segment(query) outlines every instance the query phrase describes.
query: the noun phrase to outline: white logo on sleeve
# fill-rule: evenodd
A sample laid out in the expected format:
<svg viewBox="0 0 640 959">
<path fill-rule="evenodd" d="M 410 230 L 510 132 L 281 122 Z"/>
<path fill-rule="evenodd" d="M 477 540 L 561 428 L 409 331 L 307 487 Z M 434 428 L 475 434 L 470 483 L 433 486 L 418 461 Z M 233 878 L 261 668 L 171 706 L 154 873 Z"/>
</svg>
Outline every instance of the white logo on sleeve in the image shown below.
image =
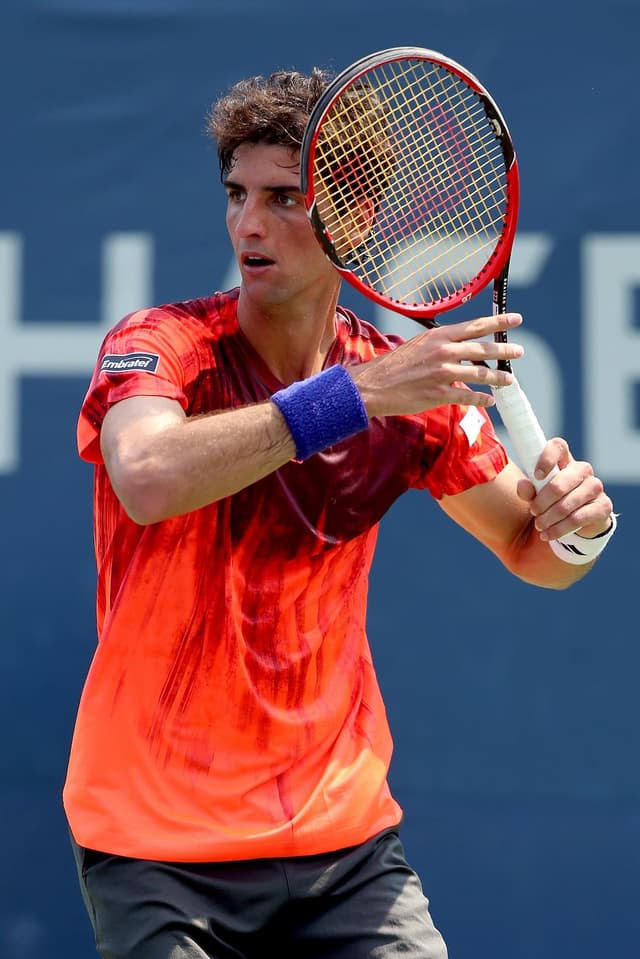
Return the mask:
<svg viewBox="0 0 640 959">
<path fill-rule="evenodd" d="M 460 426 L 467 437 L 470 447 L 474 444 L 480 432 L 482 426 L 484 422 L 484 418 L 476 406 L 468 407 L 468 409 L 464 416 L 460 421 Z"/>
<path fill-rule="evenodd" d="M 146 372 L 156 374 L 160 358 L 158 354 L 142 352 L 135 352 L 121 355 L 113 354 L 106 354 L 103 359 L 100 368 L 100 372 L 115 374 L 134 372 Z"/>
</svg>

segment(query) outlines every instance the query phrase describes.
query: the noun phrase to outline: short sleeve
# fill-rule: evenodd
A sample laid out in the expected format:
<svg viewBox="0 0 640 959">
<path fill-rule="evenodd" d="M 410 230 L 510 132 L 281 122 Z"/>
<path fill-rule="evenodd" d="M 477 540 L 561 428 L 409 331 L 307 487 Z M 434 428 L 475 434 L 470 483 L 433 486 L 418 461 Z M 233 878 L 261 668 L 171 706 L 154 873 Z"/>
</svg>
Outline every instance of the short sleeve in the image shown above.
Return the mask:
<svg viewBox="0 0 640 959">
<path fill-rule="evenodd" d="M 77 428 L 77 443 L 80 456 L 89 462 L 102 463 L 99 440 L 99 435 L 103 419 L 110 407 L 121 400 L 135 396 L 160 396 L 177 400 L 185 410 L 188 402 L 185 390 L 190 369 L 193 365 L 195 348 L 186 330 L 182 329 L 178 318 L 160 309 L 135 312 L 126 318 L 108 334 L 102 344 L 91 382 L 81 408 Z"/>
<path fill-rule="evenodd" d="M 492 421 L 485 410 L 475 406 L 451 405 L 432 410 L 426 417 L 425 453 L 421 474 L 414 484 L 414 488 L 427 488 L 437 500 L 444 495 L 454 495 L 495 478 L 508 463 L 507 454 L 495 431 Z"/>
</svg>

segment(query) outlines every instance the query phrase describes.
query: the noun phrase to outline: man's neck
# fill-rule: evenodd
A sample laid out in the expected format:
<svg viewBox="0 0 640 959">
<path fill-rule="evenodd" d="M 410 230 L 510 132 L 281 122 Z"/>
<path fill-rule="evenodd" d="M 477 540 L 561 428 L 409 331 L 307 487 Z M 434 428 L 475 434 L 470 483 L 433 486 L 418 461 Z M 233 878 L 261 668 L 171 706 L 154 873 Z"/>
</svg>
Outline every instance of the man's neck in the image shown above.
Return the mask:
<svg viewBox="0 0 640 959">
<path fill-rule="evenodd" d="M 287 384 L 306 378 L 321 371 L 336 334 L 336 300 L 326 305 L 306 305 L 302 310 L 282 309 L 257 310 L 254 305 L 244 301 L 241 293 L 238 305 L 238 323 L 253 347 L 280 382 Z"/>
</svg>

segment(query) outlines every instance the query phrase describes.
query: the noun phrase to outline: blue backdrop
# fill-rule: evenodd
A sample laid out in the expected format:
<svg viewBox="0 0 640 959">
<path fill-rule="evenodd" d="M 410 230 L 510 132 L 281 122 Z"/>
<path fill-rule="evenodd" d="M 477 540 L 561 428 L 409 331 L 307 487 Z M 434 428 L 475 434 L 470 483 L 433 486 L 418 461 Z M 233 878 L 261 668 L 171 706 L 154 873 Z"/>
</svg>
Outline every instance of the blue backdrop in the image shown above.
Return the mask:
<svg viewBox="0 0 640 959">
<path fill-rule="evenodd" d="M 637 43 L 640 15 L 636 0 L 519 3 L 515 0 L 395 0 L 326 0 L 318 6 L 264 0 L 4 0 L 0 9 L 0 584 L 3 742 L 0 802 L 0 955 L 9 959 L 85 959 L 95 953 L 71 864 L 60 797 L 75 707 L 95 641 L 90 469 L 75 457 L 75 420 L 104 328 L 137 306 L 201 295 L 234 282 L 214 150 L 203 134 L 205 111 L 218 92 L 241 76 L 280 68 L 341 67 L 372 50 L 406 43 L 435 48 L 464 63 L 493 91 L 508 119 L 522 165 L 523 199 L 510 305 L 524 312 L 528 351 L 520 372 L 548 431 L 568 435 L 577 456 L 593 459 L 622 514 L 617 537 L 589 579 L 565 593 L 541 592 L 507 577 L 492 557 L 444 518 L 426 495 L 410 494 L 385 517 L 371 588 L 370 633 L 395 736 L 394 787 L 406 810 L 405 847 L 421 874 L 453 959 L 584 959 L 637 955 L 640 927 L 635 891 L 640 864 L 640 778 L 638 740 L 640 662 L 635 620 L 640 464 L 640 226 Z M 383 326 L 394 324 L 348 290 L 343 301 Z M 490 302 L 481 295 L 471 309 L 486 313 Z"/>
</svg>

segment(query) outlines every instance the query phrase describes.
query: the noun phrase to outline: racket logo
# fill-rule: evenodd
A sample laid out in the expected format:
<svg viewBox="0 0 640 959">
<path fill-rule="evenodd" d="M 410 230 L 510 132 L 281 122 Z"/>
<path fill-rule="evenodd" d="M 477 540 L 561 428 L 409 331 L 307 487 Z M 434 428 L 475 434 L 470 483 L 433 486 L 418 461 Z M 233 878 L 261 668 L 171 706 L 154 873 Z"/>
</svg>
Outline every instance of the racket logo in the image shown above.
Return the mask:
<svg viewBox="0 0 640 959">
<path fill-rule="evenodd" d="M 403 205 L 394 204 L 385 206 L 375 226 L 387 241 L 407 236 L 424 227 L 426 221 L 438 220 L 443 214 L 449 215 L 455 212 L 469 195 L 470 163 L 471 145 L 462 127 L 454 115 L 441 104 L 436 104 L 415 118 L 414 123 L 423 128 L 418 137 L 425 145 L 422 167 L 415 170 L 411 181 L 407 180 L 403 185 Z M 400 151 L 407 135 L 405 131 L 398 131 L 395 138 Z M 411 136 L 417 135 L 412 129 Z"/>
<path fill-rule="evenodd" d="M 431 108 L 426 116 L 427 125 L 434 147 L 438 154 L 436 164 L 433 156 L 429 158 L 429 168 L 440 181 L 440 186 L 430 195 L 430 204 L 434 212 L 440 210 L 450 210 L 459 204 L 469 193 L 470 162 L 471 144 L 461 125 L 453 114 L 439 103 L 435 108 Z M 448 180 L 442 176 L 442 169 L 447 169 Z"/>
</svg>

